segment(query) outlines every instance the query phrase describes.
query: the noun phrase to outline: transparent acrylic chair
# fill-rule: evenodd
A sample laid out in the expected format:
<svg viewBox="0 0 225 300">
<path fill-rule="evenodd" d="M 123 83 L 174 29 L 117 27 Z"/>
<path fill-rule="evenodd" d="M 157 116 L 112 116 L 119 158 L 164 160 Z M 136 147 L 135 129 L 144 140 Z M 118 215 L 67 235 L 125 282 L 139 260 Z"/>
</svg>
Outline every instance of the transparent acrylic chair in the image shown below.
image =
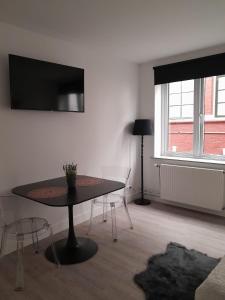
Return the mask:
<svg viewBox="0 0 225 300">
<path fill-rule="evenodd" d="M 117 231 L 116 208 L 116 203 L 121 204 L 125 207 L 125 212 L 129 221 L 130 229 L 133 229 L 133 224 L 129 212 L 127 204 L 127 198 L 126 196 L 128 188 L 128 182 L 131 171 L 131 168 L 112 166 L 102 167 L 102 178 L 112 180 L 123 182 L 125 184 L 125 188 L 121 190 L 113 192 L 102 197 L 102 200 L 96 199 L 91 200 L 91 213 L 89 226 L 88 231 L 88 235 L 90 232 L 92 227 L 93 221 L 94 210 L 94 206 L 99 204 L 102 205 L 103 211 L 103 222 L 107 222 L 108 216 L 108 206 L 110 205 L 112 224 L 112 235 L 113 241 L 117 242 Z"/>
<path fill-rule="evenodd" d="M 3 219 L 0 215 L 0 219 L 2 219 L 3 226 L 2 227 L 2 236 L 1 241 L 0 256 L 4 255 L 4 251 L 6 244 L 7 239 L 12 239 L 16 240 L 17 244 L 17 257 L 16 280 L 16 285 L 15 290 L 20 291 L 24 289 L 24 279 L 23 256 L 23 247 L 25 239 L 31 239 L 33 243 L 33 246 L 35 253 L 39 253 L 39 237 L 43 234 L 48 233 L 51 240 L 51 244 L 57 266 L 59 266 L 59 261 L 58 261 L 53 241 L 53 234 L 52 229 L 46 219 L 37 217 L 20 219 L 8 224 L 3 224 Z"/>
</svg>

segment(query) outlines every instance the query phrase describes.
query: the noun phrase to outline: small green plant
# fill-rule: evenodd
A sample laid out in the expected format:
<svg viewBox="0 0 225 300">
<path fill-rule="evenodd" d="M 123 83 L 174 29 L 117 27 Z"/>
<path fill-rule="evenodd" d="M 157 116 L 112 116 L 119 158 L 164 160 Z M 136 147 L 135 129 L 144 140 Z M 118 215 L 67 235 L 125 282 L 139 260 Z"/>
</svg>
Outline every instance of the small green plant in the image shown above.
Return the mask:
<svg viewBox="0 0 225 300">
<path fill-rule="evenodd" d="M 77 164 L 76 164 L 70 163 L 72 164 L 67 164 L 63 165 L 63 169 L 67 177 L 68 176 L 73 176 L 77 174 Z"/>
<path fill-rule="evenodd" d="M 66 177 L 67 184 L 69 192 L 70 191 L 74 191 L 76 184 L 77 167 L 77 164 L 76 164 L 70 163 L 72 164 L 67 164 L 63 165 L 63 169 L 65 173 Z"/>
</svg>

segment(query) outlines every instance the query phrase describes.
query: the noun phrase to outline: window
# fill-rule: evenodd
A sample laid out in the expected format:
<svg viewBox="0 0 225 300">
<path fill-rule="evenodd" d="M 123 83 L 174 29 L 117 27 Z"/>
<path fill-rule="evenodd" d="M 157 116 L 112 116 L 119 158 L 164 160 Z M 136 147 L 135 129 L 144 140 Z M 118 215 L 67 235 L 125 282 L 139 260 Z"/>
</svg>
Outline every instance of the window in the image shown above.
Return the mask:
<svg viewBox="0 0 225 300">
<path fill-rule="evenodd" d="M 225 53 L 205 57 L 154 67 L 155 97 L 155 156 L 167 156 L 184 158 L 188 157 L 198 159 L 225 160 Z"/>
<path fill-rule="evenodd" d="M 167 83 L 160 85 L 161 101 L 161 114 L 160 119 L 161 135 L 160 147 L 160 154 L 163 156 L 169 156 L 190 157 L 200 159 L 225 159 L 225 80 L 225 76 L 214 76 L 207 78 L 174 82 Z M 159 115 L 155 117 L 159 120 Z M 222 104 L 224 107 L 220 107 Z"/>
</svg>

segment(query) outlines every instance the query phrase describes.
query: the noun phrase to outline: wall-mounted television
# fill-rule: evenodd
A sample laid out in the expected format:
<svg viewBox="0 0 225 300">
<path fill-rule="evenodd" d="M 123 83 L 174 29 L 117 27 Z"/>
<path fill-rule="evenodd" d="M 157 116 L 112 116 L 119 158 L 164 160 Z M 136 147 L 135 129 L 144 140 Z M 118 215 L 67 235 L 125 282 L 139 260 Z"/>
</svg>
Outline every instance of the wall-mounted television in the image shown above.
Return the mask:
<svg viewBox="0 0 225 300">
<path fill-rule="evenodd" d="M 10 92 L 11 98 L 11 109 L 34 110 L 59 111 L 84 112 L 84 69 L 33 59 L 10 54 L 9 55 Z"/>
</svg>

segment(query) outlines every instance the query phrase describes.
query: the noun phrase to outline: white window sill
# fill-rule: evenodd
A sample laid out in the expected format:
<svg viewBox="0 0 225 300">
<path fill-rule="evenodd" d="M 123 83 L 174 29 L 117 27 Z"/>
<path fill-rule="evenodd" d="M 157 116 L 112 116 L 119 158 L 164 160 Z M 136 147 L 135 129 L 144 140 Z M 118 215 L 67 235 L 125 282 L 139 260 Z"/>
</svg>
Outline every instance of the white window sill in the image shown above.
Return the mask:
<svg viewBox="0 0 225 300">
<path fill-rule="evenodd" d="M 220 160 L 204 159 L 199 159 L 187 157 L 180 157 L 164 156 L 153 156 L 150 158 L 155 159 L 170 160 L 175 161 L 179 161 L 194 162 L 199 163 L 212 164 L 221 165 L 225 165 L 225 160 Z"/>
</svg>

